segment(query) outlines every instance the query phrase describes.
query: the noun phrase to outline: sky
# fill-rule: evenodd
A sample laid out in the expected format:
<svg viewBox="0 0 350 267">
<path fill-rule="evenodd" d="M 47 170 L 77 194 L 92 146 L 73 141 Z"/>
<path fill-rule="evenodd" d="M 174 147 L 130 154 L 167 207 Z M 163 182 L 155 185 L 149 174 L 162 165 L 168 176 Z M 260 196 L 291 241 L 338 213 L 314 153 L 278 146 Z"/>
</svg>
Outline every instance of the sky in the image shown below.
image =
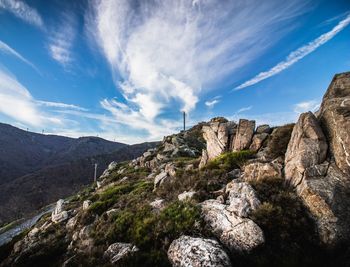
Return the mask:
<svg viewBox="0 0 350 267">
<path fill-rule="evenodd" d="M 163 136 L 180 131 L 182 126 L 182 111 L 186 112 L 187 126 L 221 115 L 236 122 L 239 118 L 255 119 L 257 124 L 267 123 L 274 126 L 296 121 L 301 112 L 316 111 L 329 84 L 336 73 L 350 71 L 350 0 L 265 0 L 84 0 L 80 1 L 46 0 L 0 0 L 0 121 L 30 131 L 74 137 L 85 136 L 97 136 L 110 140 L 131 144 L 148 141 L 162 140 Z"/>
</svg>

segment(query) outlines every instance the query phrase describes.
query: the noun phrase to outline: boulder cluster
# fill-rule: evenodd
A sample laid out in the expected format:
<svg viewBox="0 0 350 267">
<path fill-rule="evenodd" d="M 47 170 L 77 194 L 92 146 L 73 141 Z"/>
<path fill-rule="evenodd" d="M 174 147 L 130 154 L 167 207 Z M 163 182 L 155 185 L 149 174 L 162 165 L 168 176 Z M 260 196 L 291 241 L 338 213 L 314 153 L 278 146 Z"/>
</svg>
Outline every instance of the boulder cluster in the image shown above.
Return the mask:
<svg viewBox="0 0 350 267">
<path fill-rule="evenodd" d="M 270 179 L 284 179 L 285 185 L 293 190 L 302 201 L 317 228 L 317 234 L 323 246 L 331 248 L 350 238 L 350 72 L 335 76 L 324 97 L 317 115 L 311 112 L 302 113 L 296 123 L 277 127 L 266 125 L 255 126 L 255 121 L 242 119 L 238 123 L 218 117 L 175 135 L 165 137 L 158 149 L 149 149 L 140 157 L 124 165 L 111 163 L 99 179 L 97 185 L 81 199 L 80 206 L 69 207 L 69 202 L 62 200 L 58 201 L 50 219 L 38 224 L 22 239 L 16 243 L 6 263 L 15 264 L 43 244 L 40 240 L 45 237 L 50 242 L 55 238 L 60 240 L 65 252 L 63 266 L 75 266 L 81 255 L 101 253 L 93 247 L 97 244 L 101 244 L 103 260 L 111 265 L 122 266 L 125 262 L 142 254 L 142 247 L 132 242 L 124 242 L 112 235 L 112 240 L 96 240 L 96 232 L 101 231 L 106 224 L 113 221 L 117 214 L 121 212 L 121 203 L 131 203 L 134 199 L 124 199 L 118 195 L 128 190 L 141 195 L 141 189 L 149 184 L 153 200 L 144 199 L 148 206 L 147 213 L 165 216 L 181 216 L 172 210 L 165 214 L 161 213 L 168 207 L 168 200 L 159 193 L 165 186 L 188 182 L 180 179 L 200 179 L 201 175 L 215 175 L 209 170 L 213 164 L 225 164 L 216 161 L 224 156 L 238 156 L 248 152 L 251 157 L 246 159 L 242 165 L 236 165 L 228 171 L 222 166 L 220 175 L 226 179 L 222 187 L 211 190 L 211 177 L 205 177 L 209 193 L 203 197 L 203 193 L 194 186 L 176 193 L 176 203 L 194 203 L 198 207 L 205 230 L 205 235 L 194 231 L 184 233 L 171 239 L 166 237 L 162 249 L 166 248 L 168 262 L 176 267 L 229 266 L 236 255 L 248 255 L 264 246 L 268 238 L 252 214 L 264 205 L 252 184 Z M 132 183 L 125 186 L 133 176 L 142 174 L 141 187 L 135 189 Z M 53 236 L 47 238 L 47 231 L 60 225 L 65 226 Z M 131 218 L 129 213 L 123 217 L 119 217 L 112 229 L 118 228 L 123 221 Z M 137 239 L 144 233 L 141 227 L 136 229 Z M 143 223 L 154 223 L 152 217 L 141 221 Z M 119 202 L 115 206 L 113 201 Z"/>
</svg>

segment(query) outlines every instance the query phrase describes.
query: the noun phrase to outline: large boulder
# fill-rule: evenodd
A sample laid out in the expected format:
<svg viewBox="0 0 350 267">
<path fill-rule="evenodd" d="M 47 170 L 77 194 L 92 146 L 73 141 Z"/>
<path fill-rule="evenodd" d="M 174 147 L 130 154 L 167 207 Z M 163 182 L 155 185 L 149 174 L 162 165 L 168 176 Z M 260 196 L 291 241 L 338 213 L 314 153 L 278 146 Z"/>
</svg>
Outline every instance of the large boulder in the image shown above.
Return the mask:
<svg viewBox="0 0 350 267">
<path fill-rule="evenodd" d="M 345 174 L 350 175 L 350 101 L 350 72 L 339 74 L 334 77 L 326 93 L 323 98 L 319 113 L 319 118 L 322 127 L 328 139 L 331 153 L 334 158 L 337 165 Z"/>
<path fill-rule="evenodd" d="M 218 242 L 210 239 L 196 238 L 188 236 L 181 236 L 181 237 L 173 241 L 170 246 L 168 250 L 168 257 L 173 267 L 226 267 L 231 266 L 230 260 L 228 256 L 224 250 Z"/>
<path fill-rule="evenodd" d="M 247 181 L 261 181 L 265 179 L 272 178 L 281 178 L 282 176 L 282 165 L 276 161 L 272 161 L 274 162 L 253 162 L 249 164 L 247 164 L 244 168 L 244 180 Z"/>
<path fill-rule="evenodd" d="M 249 148 L 249 150 L 256 152 L 261 148 L 264 142 L 267 138 L 270 135 L 267 133 L 258 133 L 253 136 L 251 144 Z"/>
<path fill-rule="evenodd" d="M 57 223 L 59 223 L 68 219 L 68 213 L 64 208 L 65 201 L 62 199 L 61 199 L 57 201 L 54 211 L 53 211 L 51 216 L 52 222 Z"/>
<path fill-rule="evenodd" d="M 234 212 L 237 216 L 242 217 L 248 217 L 250 213 L 258 208 L 261 204 L 257 196 L 256 191 L 252 187 L 252 186 L 245 182 L 241 182 L 234 180 L 228 184 L 227 183 L 226 190 L 227 198 L 226 203 L 228 204 L 227 211 Z"/>
<path fill-rule="evenodd" d="M 296 186 L 301 183 L 304 176 L 305 170 L 309 167 L 322 163 L 326 158 L 328 145 L 322 130 L 316 118 L 311 111 L 300 115 L 299 119 L 294 127 L 290 141 L 287 150 L 285 158 L 285 176 L 288 182 L 293 185 Z"/>
<path fill-rule="evenodd" d="M 246 149 L 248 149 L 251 143 L 255 128 L 255 122 L 253 119 L 252 121 L 244 119 L 240 119 L 239 122 L 238 127 L 233 146 L 233 151 L 238 151 Z"/>
<path fill-rule="evenodd" d="M 247 218 L 242 218 L 227 209 L 227 206 L 221 203 L 217 200 L 208 200 L 201 203 L 203 218 L 212 232 L 230 251 L 242 253 L 250 251 L 264 243 L 264 236 L 263 232 L 259 226 L 251 220 Z"/>
<path fill-rule="evenodd" d="M 350 221 L 350 177 L 344 173 L 347 169 L 341 169 L 336 165 L 337 161 L 333 162 L 332 158 L 325 162 L 327 151 L 327 144 L 326 139 L 318 122 L 313 114 L 310 112 L 301 115 L 293 130 L 292 135 L 287 151 L 285 161 L 285 177 L 290 183 L 296 187 L 296 191 L 303 201 L 313 217 L 315 219 L 320 239 L 325 245 L 332 246 L 350 238 L 350 231 L 349 227 Z M 346 126 L 345 122 L 343 125 L 338 125 L 338 132 L 345 132 L 342 127 Z"/>
<path fill-rule="evenodd" d="M 208 159 L 210 160 L 218 156 L 225 151 L 229 149 L 229 145 L 230 136 L 234 133 L 236 125 L 232 122 L 211 121 L 209 124 L 202 127 L 203 134 L 203 138 L 205 139 L 207 145 L 207 149 Z"/>
</svg>

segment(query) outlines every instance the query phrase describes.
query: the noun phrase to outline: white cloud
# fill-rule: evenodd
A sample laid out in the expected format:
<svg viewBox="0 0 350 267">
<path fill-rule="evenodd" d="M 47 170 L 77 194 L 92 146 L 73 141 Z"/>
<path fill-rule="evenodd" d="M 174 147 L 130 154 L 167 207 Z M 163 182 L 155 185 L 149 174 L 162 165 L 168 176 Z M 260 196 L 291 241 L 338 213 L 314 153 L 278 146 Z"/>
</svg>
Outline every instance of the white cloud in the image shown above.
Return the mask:
<svg viewBox="0 0 350 267">
<path fill-rule="evenodd" d="M 10 54 L 16 57 L 22 61 L 30 66 L 40 74 L 40 72 L 34 64 L 33 64 L 16 51 L 5 43 L 0 40 L 0 51 L 1 51 L 5 53 Z"/>
<path fill-rule="evenodd" d="M 205 102 L 205 105 L 209 107 L 209 108 L 213 108 L 216 104 L 220 102 L 220 100 L 216 99 L 212 99 L 214 100 L 209 100 Z"/>
<path fill-rule="evenodd" d="M 40 116 L 38 116 L 38 111 L 34 100 L 27 89 L 23 85 L 19 83 L 15 77 L 1 69 L 0 70 L 0 112 L 14 119 L 28 124 L 37 126 L 41 124 L 42 120 Z"/>
<path fill-rule="evenodd" d="M 306 101 L 298 103 L 294 105 L 294 112 L 299 114 L 302 113 L 310 111 L 314 112 L 318 110 L 320 106 L 320 102 L 315 100 L 309 100 L 311 101 Z"/>
<path fill-rule="evenodd" d="M 76 105 L 63 103 L 58 102 L 42 101 L 36 101 L 38 104 L 43 106 L 56 108 L 69 109 L 84 111 L 88 111 L 87 109 Z"/>
<path fill-rule="evenodd" d="M 251 110 L 253 106 L 247 106 L 249 107 L 244 107 L 236 111 L 236 114 L 243 113 L 243 112 Z"/>
<path fill-rule="evenodd" d="M 31 7 L 24 2 L 19 0 L 0 0 L 0 8 L 4 9 L 10 12 L 19 18 L 27 22 L 40 28 L 44 27 L 43 26 L 43 21 L 37 10 Z"/>
<path fill-rule="evenodd" d="M 346 18 L 339 22 L 332 30 L 328 32 L 323 34 L 316 39 L 309 43 L 290 53 L 286 59 L 267 71 L 259 73 L 258 75 L 251 79 L 236 87 L 234 90 L 239 90 L 255 84 L 260 82 L 275 75 L 288 68 L 312 52 L 316 50 L 316 49 L 330 40 L 350 24 L 350 13 Z"/>
<path fill-rule="evenodd" d="M 71 14 L 67 12 L 63 12 L 60 22 L 57 27 L 52 31 L 53 33 L 49 38 L 49 44 L 48 46 L 49 52 L 52 58 L 65 67 L 69 66 L 69 64 L 73 61 L 72 52 L 71 50 L 73 45 L 76 34 L 76 18 Z"/>
<path fill-rule="evenodd" d="M 225 1 L 218 5 L 216 0 L 194 1 L 149 1 L 111 0 L 101 1 L 91 1 L 92 10 L 87 22 L 88 28 L 87 32 L 94 35 L 89 38 L 96 41 L 111 67 L 117 85 L 126 99 L 127 110 L 119 108 L 117 113 L 119 117 L 132 115 L 138 122 L 138 127 L 143 127 L 153 135 L 154 131 L 150 125 L 158 125 L 162 112 L 180 109 L 189 112 L 194 109 L 201 93 L 212 88 L 224 77 L 232 73 L 253 60 L 277 40 L 289 29 L 291 19 L 305 12 L 307 1 L 296 0 L 285 2 L 277 0 L 272 0 L 261 5 L 251 0 Z M 116 102 L 106 100 L 105 107 L 111 108 L 109 104 L 117 106 Z"/>
</svg>

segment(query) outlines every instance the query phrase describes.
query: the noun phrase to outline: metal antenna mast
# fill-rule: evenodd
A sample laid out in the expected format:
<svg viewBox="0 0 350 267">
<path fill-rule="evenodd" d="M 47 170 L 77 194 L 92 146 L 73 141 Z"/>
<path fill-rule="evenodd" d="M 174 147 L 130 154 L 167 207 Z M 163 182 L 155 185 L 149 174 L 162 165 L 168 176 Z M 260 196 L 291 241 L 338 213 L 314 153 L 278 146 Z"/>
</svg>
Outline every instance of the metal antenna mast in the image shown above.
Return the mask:
<svg viewBox="0 0 350 267">
<path fill-rule="evenodd" d="M 186 113 L 187 112 L 183 111 L 183 128 L 184 132 L 186 128 Z"/>
<path fill-rule="evenodd" d="M 97 168 L 98 164 L 96 162 L 94 165 L 94 182 L 96 182 L 97 178 Z"/>
</svg>

